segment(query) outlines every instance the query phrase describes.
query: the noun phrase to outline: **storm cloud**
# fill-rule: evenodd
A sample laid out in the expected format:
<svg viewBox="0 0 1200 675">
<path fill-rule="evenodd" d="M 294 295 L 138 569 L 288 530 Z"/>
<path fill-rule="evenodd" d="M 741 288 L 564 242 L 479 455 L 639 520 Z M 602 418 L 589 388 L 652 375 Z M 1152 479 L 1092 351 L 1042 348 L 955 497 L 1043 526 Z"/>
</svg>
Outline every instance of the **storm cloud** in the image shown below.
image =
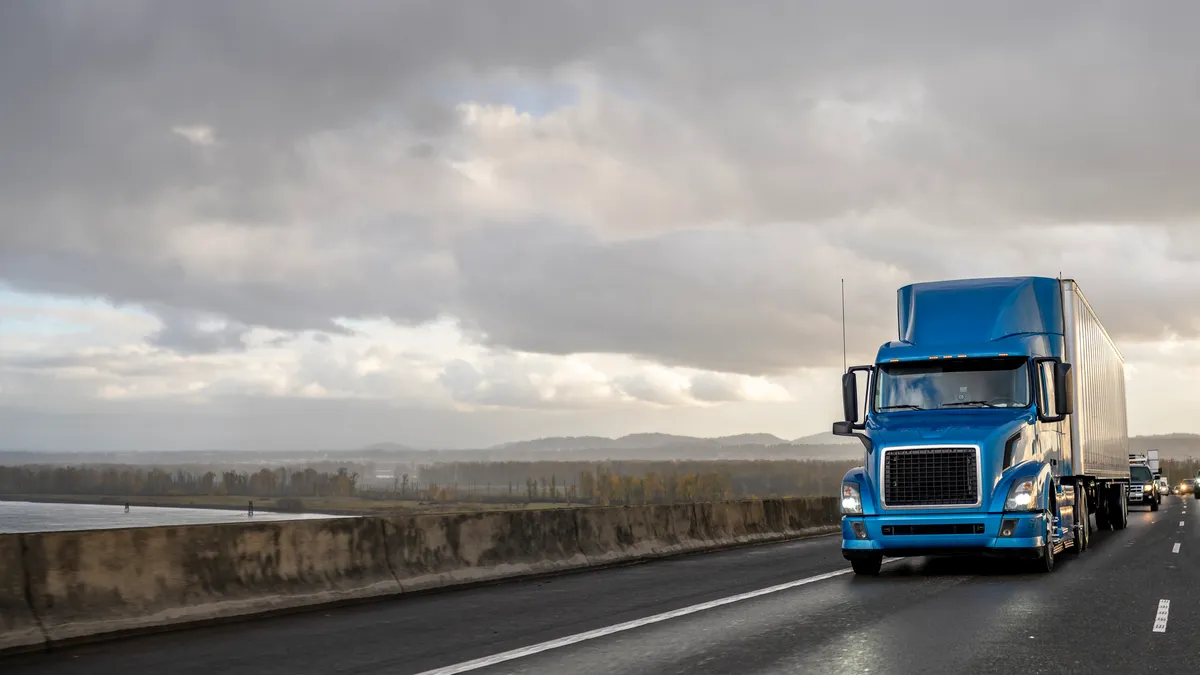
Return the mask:
<svg viewBox="0 0 1200 675">
<path fill-rule="evenodd" d="M 1119 339 L 1147 340 L 1200 334 L 1199 240 L 1186 228 L 1200 213 L 1200 145 L 1193 137 L 1200 96 L 1192 30 L 1200 10 L 1188 3 L 906 3 L 666 2 L 265 2 L 259 3 L 119 2 L 4 3 L 0 13 L 0 279 L 18 290 L 95 297 L 146 308 L 164 324 L 148 343 L 184 354 L 237 350 L 253 328 L 347 335 L 343 319 L 385 319 L 412 326 L 451 316 L 482 345 L 544 354 L 613 353 L 676 366 L 758 375 L 841 364 L 839 279 L 847 278 L 850 349 L 860 355 L 894 334 L 894 288 L 910 281 L 951 275 L 1056 273 L 1077 277 Z M 472 365 L 447 369 L 442 381 L 465 401 L 538 398 L 520 376 L 488 388 Z M 633 397 L 664 401 L 677 395 L 636 376 L 623 383 Z M 720 400 L 733 395 L 712 379 L 691 385 L 699 399 Z"/>
</svg>

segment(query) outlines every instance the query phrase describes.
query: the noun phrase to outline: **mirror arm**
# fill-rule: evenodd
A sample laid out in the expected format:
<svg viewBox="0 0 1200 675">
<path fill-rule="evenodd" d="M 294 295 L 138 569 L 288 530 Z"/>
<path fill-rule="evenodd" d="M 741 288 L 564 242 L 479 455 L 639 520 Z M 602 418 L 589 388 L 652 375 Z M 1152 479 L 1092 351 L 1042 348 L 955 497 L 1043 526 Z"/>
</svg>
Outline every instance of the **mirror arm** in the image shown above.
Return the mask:
<svg viewBox="0 0 1200 675">
<path fill-rule="evenodd" d="M 858 438 L 862 443 L 869 454 L 873 449 L 873 441 L 865 434 L 860 431 L 865 429 L 865 425 L 855 425 L 848 422 L 843 421 L 833 423 L 832 434 L 840 436 L 852 436 Z"/>
</svg>

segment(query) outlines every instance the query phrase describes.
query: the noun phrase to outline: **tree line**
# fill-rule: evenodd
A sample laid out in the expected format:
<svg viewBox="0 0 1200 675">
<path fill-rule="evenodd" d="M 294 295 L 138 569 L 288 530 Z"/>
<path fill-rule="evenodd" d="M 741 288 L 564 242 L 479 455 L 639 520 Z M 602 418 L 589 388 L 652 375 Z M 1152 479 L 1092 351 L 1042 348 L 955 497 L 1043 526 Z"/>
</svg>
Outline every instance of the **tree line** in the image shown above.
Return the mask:
<svg viewBox="0 0 1200 675">
<path fill-rule="evenodd" d="M 213 470 L 115 465 L 52 466 L 0 466 L 0 494 L 21 495 L 184 496 L 244 496 L 252 498 L 354 497 L 363 499 L 476 503 L 634 504 L 836 494 L 842 475 L 855 463 L 802 460 L 730 460 L 726 461 L 504 462 L 451 463 L 414 467 L 412 476 L 399 466 L 390 486 L 363 486 L 359 474 L 343 467 L 333 471 L 291 468 L 262 469 L 255 471 Z"/>
<path fill-rule="evenodd" d="M 603 462 L 555 461 L 459 462 L 420 467 L 420 476 L 426 483 L 434 499 L 446 501 L 486 501 L 559 502 L 593 504 L 670 503 L 678 501 L 706 501 L 728 499 L 824 495 L 836 495 L 844 473 L 858 463 L 805 460 L 735 460 L 697 461 L 609 461 Z M 397 467 L 398 491 L 404 493 L 412 480 Z"/>
<path fill-rule="evenodd" d="M 252 497 L 342 497 L 356 495 L 358 475 L 343 468 L 333 472 L 320 472 L 313 469 L 263 469 L 252 473 L 231 471 L 197 473 L 180 469 L 172 470 L 123 466 L 66 466 L 0 466 L 0 494 L 55 495 L 156 496 L 215 496 L 234 495 Z"/>
<path fill-rule="evenodd" d="M 1172 488 L 1176 486 L 1184 479 L 1196 477 L 1198 471 L 1200 471 L 1200 459 L 1172 459 L 1160 460 L 1160 467 L 1162 476 L 1167 479 Z"/>
</svg>

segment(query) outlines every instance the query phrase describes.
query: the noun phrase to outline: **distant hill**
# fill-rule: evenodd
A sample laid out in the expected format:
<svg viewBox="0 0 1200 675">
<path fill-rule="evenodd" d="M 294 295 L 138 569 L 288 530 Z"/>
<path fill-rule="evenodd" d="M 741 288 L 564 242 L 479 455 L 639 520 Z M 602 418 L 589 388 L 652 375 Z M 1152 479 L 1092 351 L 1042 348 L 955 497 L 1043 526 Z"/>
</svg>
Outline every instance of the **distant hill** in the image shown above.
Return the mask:
<svg viewBox="0 0 1200 675">
<path fill-rule="evenodd" d="M 363 449 L 367 451 L 372 452 L 411 452 L 415 450 L 414 448 L 402 444 L 390 442 L 382 442 L 370 445 Z"/>
<path fill-rule="evenodd" d="M 620 447 L 617 440 L 605 437 L 588 436 L 572 437 L 550 437 L 532 440 L 507 442 L 489 448 L 495 450 L 536 451 L 547 451 L 605 449 Z"/>
<path fill-rule="evenodd" d="M 861 442 L 856 438 L 851 437 L 837 436 L 829 432 L 824 432 L 806 436 L 792 440 L 791 443 L 799 445 L 861 445 Z"/>
<path fill-rule="evenodd" d="M 1170 433 L 1161 435 L 1137 436 L 1130 438 L 1130 451 L 1140 453 L 1153 449 L 1157 449 L 1161 459 L 1177 459 L 1200 458 L 1200 434 Z"/>
<path fill-rule="evenodd" d="M 722 445 L 715 439 L 657 433 L 637 433 L 627 435 L 616 439 L 617 447 L 632 449 L 646 448 L 647 449 L 673 447 L 716 447 Z"/>
<path fill-rule="evenodd" d="M 772 434 L 766 433 L 749 433 L 730 436 L 719 437 L 714 439 L 718 444 L 729 446 L 762 445 L 767 446 L 785 444 L 790 442 Z"/>
<path fill-rule="evenodd" d="M 751 433 L 712 438 L 706 438 L 659 433 L 634 433 L 614 439 L 594 436 L 569 437 L 551 437 L 522 441 L 510 442 L 494 446 L 489 449 L 508 451 L 556 451 L 624 449 L 628 450 L 643 449 L 681 448 L 714 449 L 725 447 L 788 445 L 789 441 L 768 433 Z"/>
</svg>

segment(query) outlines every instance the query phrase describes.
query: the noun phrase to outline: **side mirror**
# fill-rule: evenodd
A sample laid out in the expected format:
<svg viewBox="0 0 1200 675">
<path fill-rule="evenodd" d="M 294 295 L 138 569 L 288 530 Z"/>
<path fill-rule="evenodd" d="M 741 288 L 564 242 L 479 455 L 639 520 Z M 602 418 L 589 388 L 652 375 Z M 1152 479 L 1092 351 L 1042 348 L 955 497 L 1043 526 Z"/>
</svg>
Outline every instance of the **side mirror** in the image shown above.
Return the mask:
<svg viewBox="0 0 1200 675">
<path fill-rule="evenodd" d="M 866 427 L 860 423 L 860 412 L 858 394 L 858 382 L 857 373 L 861 371 L 868 373 L 868 387 L 870 383 L 870 374 L 874 370 L 874 366 L 854 366 L 842 375 L 842 396 L 844 420 L 833 423 L 832 431 L 834 435 L 858 437 L 869 453 L 873 448 L 873 443 L 867 435 L 859 432 Z"/>
<path fill-rule="evenodd" d="M 843 419 L 852 427 L 858 424 L 859 420 L 858 391 L 857 378 L 855 372 L 851 371 L 842 374 L 842 389 Z"/>
<path fill-rule="evenodd" d="M 1054 423 L 1062 421 L 1073 412 L 1073 404 L 1074 384 L 1071 364 L 1065 363 L 1055 357 L 1041 357 L 1033 360 L 1036 374 L 1037 392 L 1037 414 L 1039 421 L 1046 423 Z M 1046 400 L 1048 396 L 1053 396 L 1053 401 Z"/>
<path fill-rule="evenodd" d="M 1058 416 L 1065 416 L 1073 413 L 1074 383 L 1072 364 L 1060 362 L 1054 364 L 1054 377 L 1056 412 Z"/>
</svg>

